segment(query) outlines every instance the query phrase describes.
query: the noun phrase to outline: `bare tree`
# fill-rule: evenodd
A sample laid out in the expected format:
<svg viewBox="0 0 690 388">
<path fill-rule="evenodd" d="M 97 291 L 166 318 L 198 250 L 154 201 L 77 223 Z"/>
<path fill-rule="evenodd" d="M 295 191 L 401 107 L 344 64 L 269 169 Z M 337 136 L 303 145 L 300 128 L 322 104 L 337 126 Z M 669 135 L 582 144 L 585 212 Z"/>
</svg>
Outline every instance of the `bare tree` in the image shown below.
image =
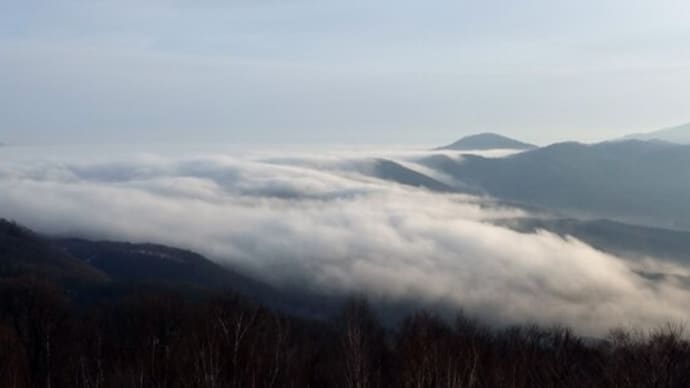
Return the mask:
<svg viewBox="0 0 690 388">
<path fill-rule="evenodd" d="M 367 301 L 362 298 L 354 298 L 346 303 L 339 318 L 339 344 L 342 363 L 342 383 L 345 388 L 372 388 L 380 386 L 382 361 L 383 339 L 382 329 L 378 324 Z"/>
</svg>

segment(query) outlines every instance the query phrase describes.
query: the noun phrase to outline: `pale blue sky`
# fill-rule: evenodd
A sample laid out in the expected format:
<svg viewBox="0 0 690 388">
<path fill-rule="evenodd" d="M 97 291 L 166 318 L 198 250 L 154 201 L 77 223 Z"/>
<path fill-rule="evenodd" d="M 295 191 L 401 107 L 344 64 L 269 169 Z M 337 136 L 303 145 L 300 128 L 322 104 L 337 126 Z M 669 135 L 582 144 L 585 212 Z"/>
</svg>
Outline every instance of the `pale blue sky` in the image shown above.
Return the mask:
<svg viewBox="0 0 690 388">
<path fill-rule="evenodd" d="M 540 144 L 563 139 L 598 140 L 690 121 L 690 5 L 688 1 L 589 0 L 560 2 L 551 0 L 503 1 L 494 0 L 460 1 L 210 0 L 144 1 L 122 0 L 0 0 L 0 141 L 11 143 L 177 142 L 302 143 L 443 143 L 472 132 L 495 131 Z"/>
</svg>

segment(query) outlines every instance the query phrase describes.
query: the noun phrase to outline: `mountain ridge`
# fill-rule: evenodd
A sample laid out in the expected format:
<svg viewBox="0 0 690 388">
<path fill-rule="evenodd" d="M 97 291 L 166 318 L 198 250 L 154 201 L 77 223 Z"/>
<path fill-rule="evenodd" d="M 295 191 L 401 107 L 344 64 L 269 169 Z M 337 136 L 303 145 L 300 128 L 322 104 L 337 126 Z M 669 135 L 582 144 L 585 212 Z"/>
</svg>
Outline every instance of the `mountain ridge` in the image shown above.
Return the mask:
<svg viewBox="0 0 690 388">
<path fill-rule="evenodd" d="M 690 123 L 679 125 L 649 132 L 637 133 L 625 136 L 623 140 L 635 139 L 644 140 L 652 140 L 656 139 L 669 142 L 681 144 L 690 144 Z"/>
</svg>

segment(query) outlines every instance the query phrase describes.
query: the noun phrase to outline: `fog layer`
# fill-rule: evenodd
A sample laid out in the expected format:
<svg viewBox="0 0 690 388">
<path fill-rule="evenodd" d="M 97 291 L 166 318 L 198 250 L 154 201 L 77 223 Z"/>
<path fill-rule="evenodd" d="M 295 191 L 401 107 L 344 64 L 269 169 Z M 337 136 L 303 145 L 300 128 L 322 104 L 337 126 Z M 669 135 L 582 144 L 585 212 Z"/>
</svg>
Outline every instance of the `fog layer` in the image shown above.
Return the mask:
<svg viewBox="0 0 690 388">
<path fill-rule="evenodd" d="M 37 230 L 54 235 L 159 243 L 190 249 L 281 287 L 299 287 L 330 294 L 367 293 L 372 299 L 388 301 L 416 300 L 422 305 L 451 305 L 489 320 L 506 323 L 566 324 L 585 334 L 602 334 L 609 328 L 620 325 L 650 327 L 669 321 L 687 321 L 690 316 L 690 292 L 671 278 L 652 281 L 636 274 L 632 261 L 599 252 L 584 243 L 545 232 L 523 234 L 493 224 L 488 221 L 528 215 L 524 210 L 497 206 L 488 200 L 461 194 L 436 193 L 371 177 L 368 167 L 375 159 L 340 155 L 304 156 L 274 154 L 271 158 L 239 157 L 215 154 L 179 157 L 149 156 L 102 158 L 97 162 L 41 161 L 26 159 L 0 164 L 0 217 L 10 218 Z M 406 159 L 405 166 L 414 167 L 414 163 Z M 654 267 L 652 257 L 644 265 Z"/>
</svg>

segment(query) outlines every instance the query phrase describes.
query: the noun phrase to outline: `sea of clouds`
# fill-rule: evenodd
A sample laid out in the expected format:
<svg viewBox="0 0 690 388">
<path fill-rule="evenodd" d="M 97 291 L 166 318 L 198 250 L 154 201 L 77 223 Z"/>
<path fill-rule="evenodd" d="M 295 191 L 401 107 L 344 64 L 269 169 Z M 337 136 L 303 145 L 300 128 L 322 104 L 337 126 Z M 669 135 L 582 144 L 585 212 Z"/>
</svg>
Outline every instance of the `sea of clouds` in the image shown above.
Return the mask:
<svg viewBox="0 0 690 388">
<path fill-rule="evenodd" d="M 299 152 L 295 151 L 162 153 L 122 152 L 65 152 L 58 158 L 51 153 L 30 150 L 0 155 L 0 215 L 50 235 L 160 243 L 192 250 L 280 287 L 299 287 L 331 295 L 365 293 L 375 300 L 413 300 L 425 305 L 455 306 L 487 320 L 505 323 L 565 324 L 587 335 L 600 335 L 616 325 L 650 328 L 669 322 L 686 322 L 690 317 L 690 291 L 672 278 L 651 280 L 639 275 L 634 261 L 602 253 L 577 240 L 548 233 L 523 234 L 492 223 L 496 220 L 529 215 L 526 210 L 500 205 L 491 200 L 458 193 L 439 193 L 378 179 L 370 173 L 376 157 L 388 157 L 439 180 L 449 179 L 414 163 L 416 159 L 429 153 L 422 151 L 344 150 Z M 644 264 L 653 268 L 655 261 L 650 257 Z M 673 268 L 687 274 L 687 268 Z"/>
</svg>

